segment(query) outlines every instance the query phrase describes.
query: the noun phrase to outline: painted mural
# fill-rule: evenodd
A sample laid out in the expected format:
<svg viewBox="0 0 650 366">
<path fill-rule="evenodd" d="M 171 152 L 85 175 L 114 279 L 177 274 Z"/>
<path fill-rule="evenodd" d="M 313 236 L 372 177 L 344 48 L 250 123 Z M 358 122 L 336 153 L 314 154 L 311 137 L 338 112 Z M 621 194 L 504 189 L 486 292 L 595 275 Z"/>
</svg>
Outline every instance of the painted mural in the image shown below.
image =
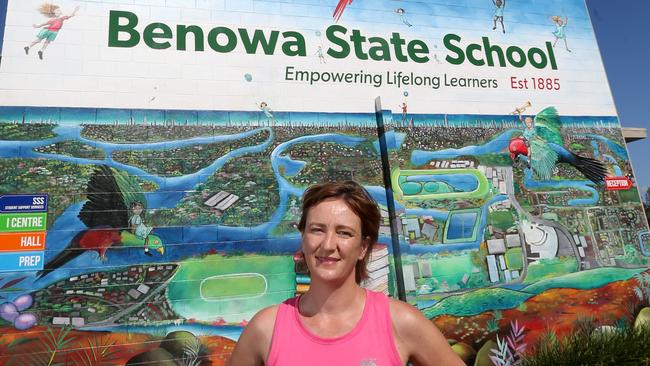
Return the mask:
<svg viewBox="0 0 650 366">
<path fill-rule="evenodd" d="M 393 161 L 400 168 L 393 168 L 391 177 L 401 224 L 402 268 L 408 297 L 451 338 L 471 345 L 484 344 L 505 328 L 513 331 L 520 345 L 531 345 L 547 336 L 570 333 L 581 320 L 594 317 L 602 324 L 622 324 L 634 319 L 636 307 L 646 299 L 641 295 L 648 266 L 645 217 L 635 191 L 609 191 L 603 188 L 609 176 L 632 176 L 622 136 L 614 118 L 592 117 L 562 117 L 553 106 L 543 108 L 527 122 L 517 115 L 490 116 L 444 115 L 411 117 L 409 127 L 396 122 Z"/>
<path fill-rule="evenodd" d="M 632 325 L 642 308 L 650 305 L 650 235 L 590 24 L 582 1 L 474 1 L 410 2 L 341 0 L 319 5 L 245 1 L 234 4 L 205 1 L 146 3 L 9 1 L 0 78 L 0 365 L 97 364 L 224 365 L 245 325 L 258 310 L 309 290 L 309 276 L 299 254 L 300 197 L 305 188 L 321 181 L 354 179 L 366 187 L 381 207 L 380 243 L 372 254 L 365 287 L 397 296 L 400 292 L 438 326 L 469 365 L 512 365 L 588 323 L 595 327 Z M 378 95 L 385 109 L 374 112 L 374 100 Z"/>
</svg>

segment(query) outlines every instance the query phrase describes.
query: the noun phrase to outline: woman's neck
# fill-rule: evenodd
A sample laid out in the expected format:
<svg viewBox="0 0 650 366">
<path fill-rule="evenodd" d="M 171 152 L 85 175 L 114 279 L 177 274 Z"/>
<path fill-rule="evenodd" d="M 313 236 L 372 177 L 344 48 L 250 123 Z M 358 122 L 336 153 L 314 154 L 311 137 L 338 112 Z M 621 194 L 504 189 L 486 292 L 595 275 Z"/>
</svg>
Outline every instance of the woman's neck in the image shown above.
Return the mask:
<svg viewBox="0 0 650 366">
<path fill-rule="evenodd" d="M 319 313 L 323 315 L 330 314 L 339 314 L 346 310 L 351 310 L 355 305 L 363 307 L 365 300 L 365 289 L 361 288 L 352 277 L 352 281 L 346 281 L 342 286 L 335 286 L 325 283 L 313 282 L 310 287 L 309 291 L 301 296 L 299 307 L 301 314 L 308 317 Z"/>
</svg>

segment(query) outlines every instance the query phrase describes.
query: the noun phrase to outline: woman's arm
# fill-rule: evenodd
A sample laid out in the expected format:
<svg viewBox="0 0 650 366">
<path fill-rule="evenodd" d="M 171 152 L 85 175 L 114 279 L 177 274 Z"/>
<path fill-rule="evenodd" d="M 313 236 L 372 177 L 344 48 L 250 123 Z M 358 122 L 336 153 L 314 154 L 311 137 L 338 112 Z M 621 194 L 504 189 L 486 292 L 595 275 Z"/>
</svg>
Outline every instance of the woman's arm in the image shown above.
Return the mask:
<svg viewBox="0 0 650 366">
<path fill-rule="evenodd" d="M 406 303 L 390 299 L 391 316 L 393 323 L 395 334 L 395 340 L 398 345 L 398 349 L 405 354 L 401 356 L 407 356 L 409 361 L 416 366 L 431 366 L 435 365 L 452 366 L 466 366 L 460 358 L 452 349 L 449 345 L 447 340 L 437 327 L 418 310 Z"/>
<path fill-rule="evenodd" d="M 270 350 L 271 342 L 275 320 L 277 313 L 278 305 L 264 308 L 256 314 L 247 325 L 242 333 L 232 354 L 226 365 L 229 366 L 260 366 L 265 365 L 266 359 Z"/>
</svg>

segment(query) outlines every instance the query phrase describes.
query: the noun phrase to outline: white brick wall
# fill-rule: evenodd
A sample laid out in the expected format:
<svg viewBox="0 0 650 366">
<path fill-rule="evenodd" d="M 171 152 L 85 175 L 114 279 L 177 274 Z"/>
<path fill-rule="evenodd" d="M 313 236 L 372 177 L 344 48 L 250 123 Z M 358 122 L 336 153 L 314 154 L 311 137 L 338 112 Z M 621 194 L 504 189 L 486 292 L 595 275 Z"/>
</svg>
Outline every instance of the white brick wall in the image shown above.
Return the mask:
<svg viewBox="0 0 650 366">
<path fill-rule="evenodd" d="M 84 91 L 84 98 L 69 98 L 70 106 L 127 107 L 148 91 L 136 88 L 142 83 L 125 83 L 136 87 L 107 99 L 105 93 L 115 92 L 116 86 L 109 82 L 89 83 L 79 76 L 102 78 L 111 76 L 121 80 L 147 78 L 147 85 L 158 84 L 160 80 L 175 79 L 172 90 L 160 90 L 159 108 L 188 109 L 255 110 L 254 101 L 271 100 L 273 110 L 369 111 L 375 97 L 381 95 L 386 105 L 399 105 L 405 91 L 409 92 L 409 110 L 413 113 L 505 113 L 524 99 L 534 99 L 536 105 L 554 104 L 565 115 L 614 115 L 615 111 L 593 34 L 584 31 L 585 20 L 574 20 L 571 41 L 573 55 L 557 48 L 556 56 L 561 67 L 559 71 L 506 68 L 482 68 L 471 65 L 453 66 L 443 61 L 447 52 L 440 41 L 445 34 L 453 31 L 468 41 L 479 42 L 482 36 L 489 36 L 492 43 L 525 47 L 542 45 L 553 28 L 549 21 L 518 20 L 513 13 L 508 25 L 514 30 L 507 38 L 492 32 L 480 20 L 464 18 L 468 12 L 464 4 L 454 5 L 413 3 L 407 18 L 417 26 L 410 28 L 403 25 L 391 6 L 352 3 L 340 23 L 350 29 L 362 29 L 363 35 L 389 37 L 392 32 L 399 32 L 406 40 L 423 39 L 442 62 L 431 61 L 426 64 L 366 61 L 357 60 L 353 55 L 341 61 L 326 56 L 327 65 L 320 64 L 315 54 L 318 44 L 326 51 L 330 44 L 324 32 L 332 22 L 333 3 L 302 0 L 298 2 L 251 0 L 153 0 L 59 1 L 65 15 L 71 13 L 75 5 L 81 5 L 78 16 L 66 21 L 56 40 L 48 48 L 42 61 L 36 57 L 37 45 L 27 57 L 22 48 L 34 40 L 37 32 L 31 25 L 46 20 L 36 10 L 41 0 L 10 0 L 9 4 L 0 77 L 0 100 L 19 105 L 51 105 L 60 99 L 56 86 L 63 76 L 67 84 L 81 82 L 75 86 L 67 85 L 66 89 Z M 237 28 L 272 30 L 300 32 L 306 39 L 308 57 L 288 57 L 281 54 L 282 36 L 278 41 L 275 56 L 245 54 L 238 36 L 238 47 L 229 54 L 215 53 L 204 39 L 205 52 L 195 52 L 193 35 L 188 36 L 188 51 L 176 51 L 176 24 L 201 26 L 206 36 L 213 27 L 224 26 L 237 32 Z M 388 71 L 414 72 L 418 75 L 489 78 L 496 78 L 501 86 L 497 90 L 409 87 L 352 85 L 330 84 L 308 85 L 283 80 L 286 65 L 309 71 L 363 72 L 384 74 Z M 108 48 L 108 15 L 110 10 L 128 11 L 137 14 L 139 23 L 136 29 L 141 33 L 146 25 L 155 22 L 165 22 L 172 30 L 171 48 L 164 50 L 151 50 L 142 42 L 134 48 Z M 560 77 L 563 89 L 557 93 L 527 91 L 525 96 L 509 88 L 509 77 Z M 40 83 L 30 90 L 40 96 L 37 101 L 27 93 L 21 97 L 15 90 L 26 90 L 28 83 L 22 82 L 27 74 L 39 76 Z M 210 81 L 215 90 L 196 86 L 192 80 Z M 174 94 L 193 95 L 181 104 Z M 253 82 L 243 81 L 246 73 L 253 75 Z M 487 5 L 484 10 L 489 24 L 491 11 Z"/>
</svg>

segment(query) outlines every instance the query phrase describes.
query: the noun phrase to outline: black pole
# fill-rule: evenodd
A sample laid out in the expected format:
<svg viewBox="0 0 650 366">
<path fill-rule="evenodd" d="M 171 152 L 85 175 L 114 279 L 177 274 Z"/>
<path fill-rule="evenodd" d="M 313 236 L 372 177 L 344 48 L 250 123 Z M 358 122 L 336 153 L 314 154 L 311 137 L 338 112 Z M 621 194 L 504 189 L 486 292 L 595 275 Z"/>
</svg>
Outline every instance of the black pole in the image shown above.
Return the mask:
<svg viewBox="0 0 650 366">
<path fill-rule="evenodd" d="M 388 212 L 391 231 L 391 239 L 395 269 L 395 276 L 398 298 L 403 301 L 406 301 L 406 293 L 404 284 L 404 280 L 401 257 L 401 252 L 398 233 L 399 228 L 396 213 L 391 178 L 391 172 L 389 162 L 384 123 L 380 97 L 375 98 L 375 113 L 377 125 L 378 139 L 381 157 L 383 178 L 386 192 L 386 200 Z"/>
</svg>

